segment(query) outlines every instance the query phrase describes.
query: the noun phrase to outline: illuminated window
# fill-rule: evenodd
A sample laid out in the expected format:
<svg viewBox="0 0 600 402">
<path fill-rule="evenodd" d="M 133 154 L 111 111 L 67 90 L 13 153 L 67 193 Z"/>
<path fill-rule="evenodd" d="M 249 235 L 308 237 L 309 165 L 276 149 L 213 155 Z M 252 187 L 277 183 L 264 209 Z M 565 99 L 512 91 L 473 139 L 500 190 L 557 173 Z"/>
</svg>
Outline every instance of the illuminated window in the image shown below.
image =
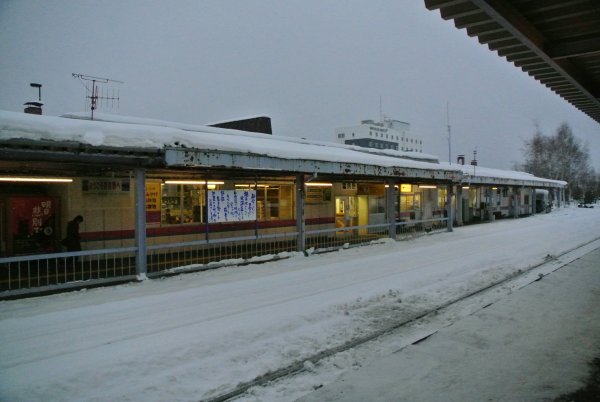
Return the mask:
<svg viewBox="0 0 600 402">
<path fill-rule="evenodd" d="M 164 184 L 162 187 L 162 197 L 161 220 L 162 224 L 174 224 L 199 223 L 205 221 L 205 190 L 203 185 L 179 184 Z M 210 185 L 215 187 L 218 185 Z"/>
</svg>

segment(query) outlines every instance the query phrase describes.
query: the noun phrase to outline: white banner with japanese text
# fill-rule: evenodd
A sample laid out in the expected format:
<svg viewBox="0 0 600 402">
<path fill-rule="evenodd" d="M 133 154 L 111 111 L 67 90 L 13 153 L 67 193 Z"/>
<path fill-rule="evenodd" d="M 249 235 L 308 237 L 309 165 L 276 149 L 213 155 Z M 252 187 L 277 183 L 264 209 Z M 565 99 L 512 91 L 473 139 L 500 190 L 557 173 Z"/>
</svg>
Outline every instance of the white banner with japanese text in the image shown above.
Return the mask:
<svg viewBox="0 0 600 402">
<path fill-rule="evenodd" d="M 256 190 L 216 190 L 208 191 L 208 223 L 229 222 L 235 222 L 256 220 Z"/>
</svg>

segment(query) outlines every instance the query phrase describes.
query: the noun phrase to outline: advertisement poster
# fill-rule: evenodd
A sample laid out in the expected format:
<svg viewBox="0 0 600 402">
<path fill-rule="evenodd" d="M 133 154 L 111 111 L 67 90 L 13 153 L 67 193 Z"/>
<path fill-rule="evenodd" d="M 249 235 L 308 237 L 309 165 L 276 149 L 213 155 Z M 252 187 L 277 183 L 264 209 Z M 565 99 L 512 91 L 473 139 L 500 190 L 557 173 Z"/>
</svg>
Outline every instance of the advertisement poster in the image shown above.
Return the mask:
<svg viewBox="0 0 600 402">
<path fill-rule="evenodd" d="M 160 223 L 161 217 L 161 188 L 160 183 L 156 182 L 146 182 L 146 217 L 147 223 Z"/>
<path fill-rule="evenodd" d="M 227 222 L 235 222 L 256 220 L 256 211 L 257 199 L 255 190 L 217 190 L 208 192 L 208 219 L 209 223 Z"/>
<path fill-rule="evenodd" d="M 12 216 L 11 228 L 13 251 L 16 254 L 52 252 L 56 250 L 56 213 L 58 209 L 58 202 L 56 198 L 45 196 L 33 196 L 29 197 L 10 197 L 11 218 Z"/>
<path fill-rule="evenodd" d="M 332 188 L 314 187 L 306 187 L 305 194 L 305 203 L 320 203 L 327 202 L 331 201 L 332 197 Z"/>
</svg>

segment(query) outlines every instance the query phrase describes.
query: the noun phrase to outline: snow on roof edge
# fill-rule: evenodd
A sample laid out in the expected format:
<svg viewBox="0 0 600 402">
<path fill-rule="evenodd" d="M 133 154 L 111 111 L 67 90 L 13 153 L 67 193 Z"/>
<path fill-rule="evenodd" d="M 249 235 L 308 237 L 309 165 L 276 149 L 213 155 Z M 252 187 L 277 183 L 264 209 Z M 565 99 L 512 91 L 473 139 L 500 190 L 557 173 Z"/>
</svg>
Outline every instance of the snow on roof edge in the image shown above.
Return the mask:
<svg viewBox="0 0 600 402">
<path fill-rule="evenodd" d="M 450 164 L 446 162 L 435 163 L 398 157 L 392 154 L 399 151 L 371 149 L 330 142 L 313 141 L 288 137 L 282 137 L 210 127 L 165 122 L 157 120 L 109 116 L 113 120 L 123 119 L 123 122 L 97 120 L 93 121 L 75 114 L 69 114 L 70 118 L 34 115 L 0 110 L 0 131 L 6 139 L 17 139 L 71 141 L 94 146 L 133 147 L 163 149 L 168 146 L 257 154 L 286 159 L 301 159 L 429 170 L 460 171 L 468 180 L 468 176 L 554 183 L 563 186 L 567 186 L 567 182 L 537 177 L 528 173 L 495 169 L 478 166 Z M 156 123 L 154 125 L 140 124 L 148 121 Z M 98 119 L 107 118 L 106 115 L 99 114 Z M 179 126 L 184 128 L 172 127 L 171 124 Z"/>
<path fill-rule="evenodd" d="M 267 138 L 276 141 L 280 141 L 314 145 L 345 149 L 371 154 L 428 163 L 439 163 L 439 158 L 435 155 L 416 152 L 377 149 L 326 141 L 312 140 L 302 138 L 273 135 L 224 128 L 167 121 L 129 116 L 116 115 L 100 113 L 95 113 L 95 121 L 99 121 L 128 124 L 143 125 L 180 129 L 185 131 L 200 132 L 207 132 L 219 134 L 239 136 L 241 135 L 263 139 Z M 88 112 L 79 112 L 77 113 L 68 113 L 61 115 L 61 117 L 74 119 L 91 120 Z"/>
<path fill-rule="evenodd" d="M 463 182 L 468 182 L 470 177 L 504 179 L 541 182 L 554 183 L 565 187 L 568 183 L 565 181 L 551 179 L 538 177 L 530 173 L 521 171 L 506 170 L 496 169 L 478 165 L 474 166 L 472 165 L 452 164 L 451 166 L 458 166 L 461 170 L 463 174 Z M 439 164 L 450 166 L 449 162 L 442 162 Z"/>
<path fill-rule="evenodd" d="M 170 122 L 152 121 L 155 125 L 142 125 L 147 119 L 120 117 L 107 119 L 120 121 L 103 121 L 107 116 L 99 114 L 97 120 L 91 121 L 86 116 L 74 115 L 70 118 L 50 116 L 34 116 L 23 113 L 0 111 L 0 130 L 5 138 L 37 140 L 73 141 L 92 146 L 129 147 L 133 144 L 147 148 L 163 149 L 167 147 L 184 147 L 192 149 L 264 155 L 276 158 L 289 159 L 309 160 L 428 170 L 440 170 L 441 166 L 434 163 L 385 155 L 377 155 L 340 144 L 261 134 L 221 128 L 175 124 L 181 128 L 170 127 Z M 458 169 L 444 169 L 454 171 Z"/>
</svg>

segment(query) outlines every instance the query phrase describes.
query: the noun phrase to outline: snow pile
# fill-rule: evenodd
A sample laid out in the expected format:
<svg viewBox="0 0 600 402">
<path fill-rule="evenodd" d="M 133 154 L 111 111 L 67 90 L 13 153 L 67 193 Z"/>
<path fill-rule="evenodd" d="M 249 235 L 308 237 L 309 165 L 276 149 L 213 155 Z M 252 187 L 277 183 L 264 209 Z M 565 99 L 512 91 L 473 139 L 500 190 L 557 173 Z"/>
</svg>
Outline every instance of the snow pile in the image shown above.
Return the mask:
<svg viewBox="0 0 600 402">
<path fill-rule="evenodd" d="M 281 137 L 219 128 L 179 124 L 149 120 L 147 124 L 139 124 L 146 119 L 115 118 L 118 122 L 93 121 L 61 117 L 37 116 L 21 113 L 0 111 L 0 133 L 3 139 L 24 139 L 36 141 L 56 141 L 73 142 L 87 145 L 108 147 L 162 149 L 169 147 L 261 155 L 285 159 L 308 160 L 362 164 L 392 167 L 438 170 L 442 167 L 438 164 L 402 158 L 403 153 L 381 155 L 372 150 L 328 142 L 312 141 L 287 137 Z M 451 167 L 444 170 L 458 170 Z"/>
<path fill-rule="evenodd" d="M 403 242 L 392 242 L 305 257 L 297 254 L 280 261 L 242 267 L 220 269 L 106 288 L 0 303 L 0 400 L 21 401 L 113 401 L 117 400 L 174 401 L 197 401 L 229 391 L 238 384 L 297 361 L 303 361 L 323 350 L 335 347 L 404 319 L 543 261 L 547 255 L 556 255 L 600 236 L 600 208 L 588 209 L 568 208 L 545 215 L 460 228 L 454 231 Z M 334 357 L 332 369 L 343 370 L 355 364 L 352 350 Z M 282 389 L 273 400 L 292 400 L 298 397 L 298 390 Z M 306 393 L 319 384 L 307 383 Z"/>
<path fill-rule="evenodd" d="M 304 144 L 317 144 L 335 148 L 350 149 L 355 151 L 400 158 L 404 158 L 428 162 L 439 163 L 438 157 L 433 155 L 418 152 L 402 151 L 387 149 L 366 148 L 354 145 L 348 145 L 327 141 L 308 140 L 303 138 L 284 137 L 274 136 L 265 137 L 266 134 L 245 132 L 243 133 L 263 139 L 268 138 L 275 141 L 280 141 Z M 95 113 L 95 120 L 99 121 L 143 125 L 147 125 L 163 127 L 176 128 L 186 131 L 199 132 L 212 132 L 220 134 L 241 135 L 240 131 L 214 127 L 211 127 L 216 124 L 224 123 L 225 121 L 200 125 L 196 125 L 152 119 L 141 118 L 100 113 Z M 61 116 L 67 118 L 89 120 L 89 113 L 83 113 L 68 113 Z M 248 116 L 237 120 L 241 120 L 267 116 Z"/>
</svg>

